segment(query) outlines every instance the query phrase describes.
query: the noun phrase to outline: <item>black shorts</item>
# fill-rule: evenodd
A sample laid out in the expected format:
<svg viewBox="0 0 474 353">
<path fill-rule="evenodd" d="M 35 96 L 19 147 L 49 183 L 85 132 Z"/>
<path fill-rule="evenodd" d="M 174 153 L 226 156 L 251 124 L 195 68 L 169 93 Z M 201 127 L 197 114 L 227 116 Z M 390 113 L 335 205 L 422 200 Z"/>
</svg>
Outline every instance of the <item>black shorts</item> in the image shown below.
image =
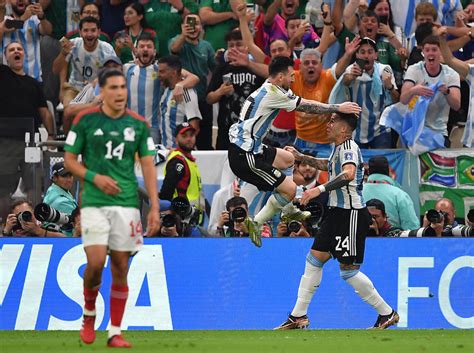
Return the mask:
<svg viewBox="0 0 474 353">
<path fill-rule="evenodd" d="M 272 165 L 276 155 L 276 148 L 269 146 L 265 146 L 262 154 L 254 154 L 243 150 L 236 145 L 231 143 L 228 150 L 228 156 L 230 167 L 234 174 L 241 179 L 256 186 L 259 190 L 268 191 L 272 191 L 284 181 L 286 177 L 281 171 L 274 167 Z"/>
<path fill-rule="evenodd" d="M 366 208 L 360 209 L 345 209 L 334 207 L 329 207 L 323 218 L 320 229 L 317 231 L 312 249 L 324 252 L 330 252 L 341 264 L 351 264 L 358 265 L 362 264 L 364 257 L 365 243 L 365 239 L 369 229 L 371 218 L 370 214 Z"/>
</svg>

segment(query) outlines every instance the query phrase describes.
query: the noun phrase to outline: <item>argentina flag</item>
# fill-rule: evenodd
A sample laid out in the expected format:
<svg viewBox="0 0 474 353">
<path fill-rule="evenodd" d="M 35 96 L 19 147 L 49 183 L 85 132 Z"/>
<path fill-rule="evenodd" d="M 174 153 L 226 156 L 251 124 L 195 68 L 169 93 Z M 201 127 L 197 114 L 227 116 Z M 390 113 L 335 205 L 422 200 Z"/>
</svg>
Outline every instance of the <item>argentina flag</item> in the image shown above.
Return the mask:
<svg viewBox="0 0 474 353">
<path fill-rule="evenodd" d="M 425 126 L 425 119 L 428 107 L 435 95 L 429 98 L 423 97 L 419 97 L 412 110 L 406 105 L 399 103 L 392 105 L 386 108 L 381 115 L 380 124 L 394 129 L 399 135 L 402 143 L 409 148 L 410 152 L 415 155 L 419 155 L 426 152 L 445 147 L 443 134 L 436 132 Z M 436 93 L 442 83 L 438 82 L 438 83 L 429 87 Z"/>
</svg>

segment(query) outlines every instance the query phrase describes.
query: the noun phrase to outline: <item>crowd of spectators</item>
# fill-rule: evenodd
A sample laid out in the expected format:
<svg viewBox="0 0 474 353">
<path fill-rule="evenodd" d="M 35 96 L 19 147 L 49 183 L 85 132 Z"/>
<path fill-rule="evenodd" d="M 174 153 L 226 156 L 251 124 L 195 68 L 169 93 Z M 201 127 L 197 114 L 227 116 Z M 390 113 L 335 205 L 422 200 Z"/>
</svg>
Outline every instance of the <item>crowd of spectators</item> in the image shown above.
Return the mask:
<svg viewBox="0 0 474 353">
<path fill-rule="evenodd" d="M 429 100 L 424 123 L 429 130 L 442 136 L 444 147 L 473 147 L 474 137 L 474 1 L 466 0 L 450 3 L 441 9 L 437 2 L 416 2 L 413 24 L 397 23 L 390 0 L 335 0 L 318 8 L 304 0 L 202 0 L 198 2 L 191 0 L 0 0 L 0 118 L 33 117 L 36 130 L 42 123 L 50 140 L 65 138 L 76 114 L 83 109 L 102 104 L 96 75 L 104 67 L 122 68 L 127 79 L 129 108 L 144 116 L 149 123 L 154 142 L 174 151 L 168 161 L 162 194 L 171 202 L 174 196 L 192 196 L 191 204 L 204 213 L 205 207 L 200 191 L 179 190 L 179 178 L 194 161 L 191 150 L 226 150 L 229 145 L 228 133 L 230 126 L 238 120 L 241 106 L 247 97 L 264 82 L 268 75 L 268 63 L 274 56 L 288 56 L 294 61 L 295 79 L 291 89 L 299 96 L 327 103 L 352 100 L 363 108 L 353 138 L 361 148 L 374 149 L 401 147 L 397 133 L 381 121 L 384 109 L 398 102 L 412 109 L 422 97 Z M 415 213 L 411 199 L 389 175 L 387 161 L 380 157 L 369 163 L 369 177 L 363 192 L 376 222 L 372 226 L 375 235 L 396 234 L 393 230 L 410 231 L 430 224 L 425 220 L 422 225 Z M 292 146 L 313 156 L 328 157 L 331 149 L 325 132 L 329 115 L 281 111 L 273 123 L 264 142 L 279 147 Z M 17 185 L 18 177 L 28 172 L 22 160 L 24 137 L 0 133 L 0 144 L 9 158 L 0 176 L 1 186 L 0 209 Z M 251 201 L 235 193 L 235 186 L 229 186 L 224 194 L 228 196 L 210 223 L 209 232 L 213 235 L 245 234 L 245 229 L 230 218 L 234 209 L 241 207 L 248 213 Z M 284 221 L 276 220 L 272 236 L 310 236 L 314 224 L 301 224 L 298 231 L 292 231 Z M 325 173 L 305 170 L 306 166 L 296 165 L 295 182 L 302 187 L 315 184 Z M 52 192 L 68 195 L 69 190 L 62 182 L 64 177 L 57 167 L 47 199 Z M 25 223 L 12 212 L 19 207 L 28 208 L 26 204 L 8 204 L 7 233 L 16 225 Z M 455 126 L 465 130 L 463 138 L 449 136 Z M 32 233 L 41 233 L 36 227 L 26 226 Z M 236 232 L 229 231 L 228 224 L 237 225 Z M 48 109 L 46 101 L 52 102 L 53 109 Z M 200 178 L 197 166 L 192 171 Z"/>
</svg>

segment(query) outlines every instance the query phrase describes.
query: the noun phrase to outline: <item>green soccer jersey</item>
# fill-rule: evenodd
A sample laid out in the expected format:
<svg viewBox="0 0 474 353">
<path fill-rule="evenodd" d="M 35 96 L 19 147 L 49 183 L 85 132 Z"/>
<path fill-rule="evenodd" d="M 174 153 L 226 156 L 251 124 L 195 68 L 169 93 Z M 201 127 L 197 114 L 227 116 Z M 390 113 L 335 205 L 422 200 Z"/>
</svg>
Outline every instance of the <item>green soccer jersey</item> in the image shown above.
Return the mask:
<svg viewBox="0 0 474 353">
<path fill-rule="evenodd" d="M 121 192 L 115 195 L 106 195 L 91 182 L 85 180 L 82 195 L 82 207 L 120 206 L 138 208 L 139 204 L 137 189 L 137 180 L 134 172 L 135 152 L 140 157 L 154 155 L 155 151 L 154 143 L 149 134 L 148 127 L 144 118 L 129 110 L 121 117 L 117 119 L 109 118 L 99 107 L 85 111 L 76 117 L 66 140 L 65 150 L 78 155 L 82 154 L 82 159 L 87 169 L 99 174 L 106 175 L 117 181 Z"/>
</svg>

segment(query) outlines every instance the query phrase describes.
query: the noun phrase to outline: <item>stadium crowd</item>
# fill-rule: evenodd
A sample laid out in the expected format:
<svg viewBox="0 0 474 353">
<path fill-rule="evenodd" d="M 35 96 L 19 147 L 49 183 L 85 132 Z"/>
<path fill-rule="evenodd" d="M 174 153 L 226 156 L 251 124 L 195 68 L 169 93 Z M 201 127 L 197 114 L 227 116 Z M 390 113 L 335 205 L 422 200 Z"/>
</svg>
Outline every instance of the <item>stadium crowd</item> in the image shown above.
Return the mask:
<svg viewBox="0 0 474 353">
<path fill-rule="evenodd" d="M 199 3 L 192 0 L 0 0 L 0 119 L 34 117 L 35 130 L 41 125 L 47 130 L 47 140 L 64 140 L 76 115 L 81 111 L 102 104 L 97 77 L 103 66 L 123 69 L 128 89 L 128 107 L 147 119 L 154 143 L 167 154 L 165 179 L 160 193 L 162 217 L 160 236 L 207 236 L 228 237 L 249 236 L 244 221 L 249 213 L 256 214 L 262 201 L 270 195 L 237 178 L 216 193 L 211 201 L 203 200 L 199 171 L 192 150 L 227 150 L 229 146 L 229 128 L 238 121 L 242 106 L 248 96 L 266 81 L 270 59 L 285 55 L 293 60 L 296 76 L 291 88 L 297 96 L 325 103 L 357 102 L 362 109 L 353 138 L 362 149 L 408 148 L 415 154 L 441 148 L 473 148 L 474 141 L 474 0 L 447 1 L 445 6 L 417 1 L 412 14 L 400 14 L 400 8 L 408 7 L 407 0 L 333 0 L 330 5 L 319 0 L 203 0 Z M 2 162 L 0 197 L 3 236 L 80 236 L 80 216 L 73 196 L 71 175 L 62 164 L 55 164 L 51 172 L 52 184 L 41 204 L 35 207 L 25 199 L 11 199 L 20 178 L 28 173 L 24 160 L 24 136 L 0 131 Z M 387 158 L 379 156 L 371 158 L 363 194 L 372 217 L 371 236 L 473 236 L 474 230 L 457 224 L 453 201 L 441 198 L 434 209 L 419 220 L 410 197 L 390 176 Z M 328 158 L 331 148 L 325 128 L 331 115 L 280 110 L 264 142 L 275 147 L 292 148 L 309 155 Z M 327 192 L 305 208 L 312 216 L 303 222 L 287 221 L 285 210 L 265 227 L 263 237 L 310 237 L 317 228 L 327 202 Z M 303 160 L 295 164 L 293 178 L 298 187 L 296 206 L 303 191 L 327 182 L 327 172 L 318 170 Z M 409 114 L 420 114 L 424 139 L 413 140 L 406 136 L 402 119 Z M 206 212 L 209 219 L 207 230 L 202 227 Z M 474 213 L 467 220 L 468 226 L 474 226 Z"/>
</svg>

